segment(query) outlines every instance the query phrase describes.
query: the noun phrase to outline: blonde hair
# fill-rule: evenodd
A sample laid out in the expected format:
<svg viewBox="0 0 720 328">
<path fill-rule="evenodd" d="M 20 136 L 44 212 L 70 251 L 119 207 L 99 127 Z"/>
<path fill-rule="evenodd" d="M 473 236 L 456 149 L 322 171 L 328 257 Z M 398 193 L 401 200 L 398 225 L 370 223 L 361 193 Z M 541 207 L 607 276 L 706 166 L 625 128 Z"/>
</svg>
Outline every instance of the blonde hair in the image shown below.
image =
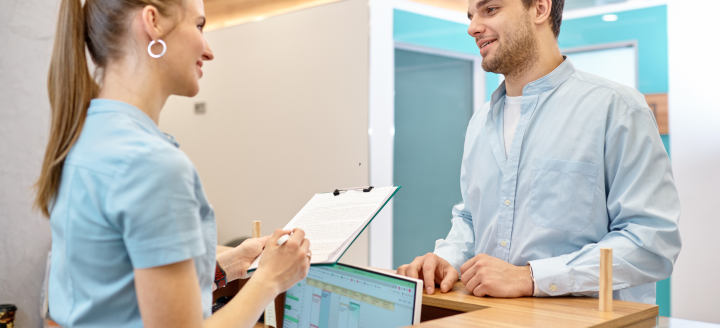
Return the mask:
<svg viewBox="0 0 720 328">
<path fill-rule="evenodd" d="M 182 4 L 182 0 L 86 0 L 84 7 L 80 0 L 62 0 L 60 9 L 48 78 L 48 89 L 51 111 L 51 121 L 49 141 L 46 150 L 39 179 L 34 186 L 36 190 L 34 207 L 40 210 L 45 217 L 50 217 L 50 205 L 56 196 L 60 185 L 64 162 L 70 150 L 81 134 L 91 99 L 96 98 L 100 88 L 90 72 L 86 57 L 86 47 L 99 70 L 105 68 L 109 61 L 119 59 L 123 54 L 123 41 L 129 28 L 129 17 L 132 11 L 151 5 L 155 7 L 161 15 L 167 16 L 174 5 Z"/>
</svg>

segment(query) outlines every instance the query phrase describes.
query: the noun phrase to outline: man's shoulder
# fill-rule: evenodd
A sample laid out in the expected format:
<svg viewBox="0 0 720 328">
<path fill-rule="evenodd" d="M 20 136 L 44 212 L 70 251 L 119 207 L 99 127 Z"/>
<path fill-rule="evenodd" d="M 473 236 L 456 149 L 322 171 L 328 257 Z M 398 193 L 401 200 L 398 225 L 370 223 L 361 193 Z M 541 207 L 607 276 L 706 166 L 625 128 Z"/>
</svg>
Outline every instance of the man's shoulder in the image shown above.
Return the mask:
<svg viewBox="0 0 720 328">
<path fill-rule="evenodd" d="M 575 88 L 581 89 L 579 94 L 599 94 L 609 101 L 618 101 L 620 105 L 625 105 L 629 109 L 633 109 L 648 108 L 644 95 L 634 88 L 608 79 L 603 77 L 580 70 L 577 70 L 570 78 L 577 82 L 570 84 Z"/>
</svg>

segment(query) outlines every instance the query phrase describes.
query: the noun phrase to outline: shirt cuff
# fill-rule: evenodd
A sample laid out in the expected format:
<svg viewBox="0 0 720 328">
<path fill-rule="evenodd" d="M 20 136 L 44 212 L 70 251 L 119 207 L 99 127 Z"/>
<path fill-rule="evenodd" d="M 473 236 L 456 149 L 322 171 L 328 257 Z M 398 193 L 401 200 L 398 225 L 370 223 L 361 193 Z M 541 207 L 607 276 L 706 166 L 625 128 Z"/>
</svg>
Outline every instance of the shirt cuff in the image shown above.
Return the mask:
<svg viewBox="0 0 720 328">
<path fill-rule="evenodd" d="M 461 267 L 467 260 L 463 252 L 459 250 L 447 242 L 443 239 L 438 239 L 436 242 L 435 249 L 433 253 L 444 259 L 449 262 L 452 267 L 456 270 L 459 277 L 461 274 Z"/>
<path fill-rule="evenodd" d="M 530 268 L 531 278 L 533 282 L 533 297 L 538 297 L 538 290 L 539 292 L 538 286 L 535 279 L 532 267 L 529 262 L 527 264 Z"/>
<path fill-rule="evenodd" d="M 527 263 L 531 266 L 531 270 L 535 284 L 535 291 L 534 296 L 538 297 L 551 296 L 557 296 L 566 295 L 572 293 L 572 288 L 574 281 L 570 268 L 566 265 L 565 261 L 558 257 L 554 257 L 540 260 L 530 261 Z"/>
</svg>

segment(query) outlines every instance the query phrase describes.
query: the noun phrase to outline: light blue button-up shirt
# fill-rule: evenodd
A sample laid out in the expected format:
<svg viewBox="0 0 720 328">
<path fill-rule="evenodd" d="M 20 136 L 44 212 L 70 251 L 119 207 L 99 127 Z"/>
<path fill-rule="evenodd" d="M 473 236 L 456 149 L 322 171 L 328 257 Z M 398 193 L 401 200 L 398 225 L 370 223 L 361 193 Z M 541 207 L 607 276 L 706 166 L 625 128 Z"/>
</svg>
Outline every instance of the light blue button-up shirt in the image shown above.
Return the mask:
<svg viewBox="0 0 720 328">
<path fill-rule="evenodd" d="M 655 304 L 655 282 L 667 278 L 671 273 L 681 247 L 678 225 L 680 206 L 668 156 L 664 149 L 653 114 L 641 93 L 633 89 L 575 69 L 568 58 L 555 71 L 523 87 L 521 114 L 508 156 L 505 155 L 503 132 L 504 82 L 494 93 L 490 102 L 474 114 L 467 130 L 461 172 L 461 190 L 463 202 L 453 208 L 452 228 L 446 239 L 437 241 L 434 253 L 447 260 L 460 274 L 460 266 L 477 254 L 484 253 L 516 265 L 531 264 L 539 296 L 596 296 L 599 289 L 599 248 L 613 248 L 613 286 L 615 299 Z"/>
<path fill-rule="evenodd" d="M 81 135 L 70 151 L 64 163 L 60 187 L 51 211 L 52 255 L 49 285 L 49 302 L 50 316 L 63 327 L 143 327 L 138 305 L 134 282 L 134 269 L 161 266 L 190 259 L 194 261 L 201 291 L 204 317 L 211 315 L 212 287 L 215 266 L 216 230 L 214 213 L 206 198 L 198 175 L 194 167 L 172 138 L 164 134 L 144 112 L 128 104 L 111 100 L 95 99 L 91 102 Z"/>
</svg>

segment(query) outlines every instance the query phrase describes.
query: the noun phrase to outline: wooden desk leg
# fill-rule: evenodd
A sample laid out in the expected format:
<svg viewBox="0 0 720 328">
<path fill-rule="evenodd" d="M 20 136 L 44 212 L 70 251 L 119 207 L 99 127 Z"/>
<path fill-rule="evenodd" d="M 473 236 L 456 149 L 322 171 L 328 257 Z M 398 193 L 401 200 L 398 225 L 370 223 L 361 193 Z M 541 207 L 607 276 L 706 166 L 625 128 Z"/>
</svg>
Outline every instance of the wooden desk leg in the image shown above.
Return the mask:
<svg viewBox="0 0 720 328">
<path fill-rule="evenodd" d="M 612 312 L 613 304 L 613 291 L 612 287 L 613 281 L 612 274 L 613 276 L 612 267 L 612 248 L 600 248 L 600 264 L 599 307 L 600 311 L 607 312 Z"/>
<path fill-rule="evenodd" d="M 276 312 L 275 310 L 277 328 L 283 328 L 284 318 L 285 302 L 286 296 L 286 292 L 282 292 L 284 293 L 279 294 L 275 300 L 275 303 L 274 301 Z"/>
</svg>

